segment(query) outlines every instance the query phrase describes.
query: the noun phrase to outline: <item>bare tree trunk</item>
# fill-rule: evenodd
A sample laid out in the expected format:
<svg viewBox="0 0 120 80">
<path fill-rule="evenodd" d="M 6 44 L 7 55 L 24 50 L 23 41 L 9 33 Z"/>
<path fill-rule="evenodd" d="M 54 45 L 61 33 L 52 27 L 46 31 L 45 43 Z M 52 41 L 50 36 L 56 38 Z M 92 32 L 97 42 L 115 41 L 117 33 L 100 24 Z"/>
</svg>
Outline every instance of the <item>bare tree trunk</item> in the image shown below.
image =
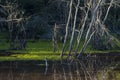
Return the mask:
<svg viewBox="0 0 120 80">
<path fill-rule="evenodd" d="M 99 6 L 100 6 L 102 0 L 99 0 L 99 1 L 96 7 L 93 12 L 92 19 L 90 23 L 90 25 L 87 31 L 85 39 L 85 42 L 82 49 L 81 50 L 78 56 L 78 58 L 82 57 L 83 53 L 85 50 L 90 40 L 94 33 L 94 31 L 91 35 L 90 33 L 91 29 L 96 18 L 97 12 L 99 10 Z M 89 35 L 90 35 L 90 36 L 89 37 Z"/>
<path fill-rule="evenodd" d="M 107 11 L 104 19 L 102 23 L 103 24 L 104 24 L 106 20 L 109 13 L 110 9 L 112 6 L 114 0 L 111 0 L 110 4 Z"/>
<path fill-rule="evenodd" d="M 84 21 L 82 25 L 82 26 L 79 31 L 78 38 L 77 37 L 78 40 L 75 52 L 75 57 L 77 55 L 78 49 L 80 45 L 82 35 L 83 35 L 84 30 L 86 22 L 88 18 L 88 15 L 90 10 L 91 2 L 93 0 L 90 0 L 88 9 L 86 15 L 84 19 Z"/>
<path fill-rule="evenodd" d="M 54 29 L 53 42 L 53 52 L 56 52 L 57 48 L 57 24 L 55 23 Z"/>
<path fill-rule="evenodd" d="M 71 37 L 69 50 L 68 57 L 69 60 L 70 56 L 70 55 L 72 51 L 73 41 L 75 33 L 76 21 L 78 12 L 80 1 L 81 0 L 78 0 L 75 12 L 74 18 L 74 22 L 72 32 L 72 36 Z"/>
<path fill-rule="evenodd" d="M 68 19 L 66 26 L 66 33 L 64 38 L 64 42 L 61 54 L 61 58 L 63 58 L 63 56 L 66 44 L 68 35 L 68 31 L 70 20 L 72 9 L 73 0 L 70 1 L 70 5 L 69 9 L 70 7 Z"/>
</svg>

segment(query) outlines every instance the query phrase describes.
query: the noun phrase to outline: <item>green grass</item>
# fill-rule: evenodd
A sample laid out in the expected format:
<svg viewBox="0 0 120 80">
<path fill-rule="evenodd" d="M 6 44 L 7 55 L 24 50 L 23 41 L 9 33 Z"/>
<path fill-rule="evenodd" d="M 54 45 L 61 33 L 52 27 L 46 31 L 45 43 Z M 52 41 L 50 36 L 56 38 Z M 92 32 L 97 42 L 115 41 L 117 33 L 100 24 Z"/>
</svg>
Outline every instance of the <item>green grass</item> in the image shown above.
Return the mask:
<svg viewBox="0 0 120 80">
<path fill-rule="evenodd" d="M 52 43 L 53 45 L 52 41 L 48 40 L 41 40 L 33 42 L 29 41 L 27 42 L 27 46 L 25 50 L 8 50 L 8 52 L 13 52 L 17 54 L 12 54 L 9 56 L 0 56 L 0 61 L 7 61 L 22 60 L 44 60 L 46 58 L 49 60 L 60 60 L 60 55 L 62 48 L 62 43 L 58 43 L 58 52 L 57 50 L 54 54 L 53 49 Z M 93 51 L 89 50 L 91 49 L 91 45 L 90 47 L 89 45 L 85 53 L 101 53 L 116 52 L 120 52 L 120 50 L 114 50 L 100 51 L 96 50 L 98 51 Z M 0 50 L 7 50 L 9 47 L 9 43 L 6 43 L 5 40 L 2 40 L 1 44 L 0 45 Z M 68 47 L 66 49 L 66 55 L 68 52 Z M 70 43 L 67 43 L 68 46 L 69 46 L 68 44 Z M 65 55 L 64 59 L 66 57 Z M 75 48 L 74 46 L 73 48 Z M 80 47 L 81 49 L 81 46 Z"/>
<path fill-rule="evenodd" d="M 9 61 L 22 60 L 43 60 L 47 58 L 49 60 L 60 60 L 60 57 L 58 56 L 52 55 L 48 55 L 44 56 L 46 55 L 42 55 L 30 54 L 20 54 L 22 55 L 15 54 L 17 55 L 13 55 L 4 57 L 0 57 L 0 61 Z"/>
<path fill-rule="evenodd" d="M 6 50 L 9 52 L 12 52 L 17 54 L 13 54 L 9 56 L 2 56 L 0 57 L 0 61 L 7 61 L 22 60 L 44 60 L 46 58 L 49 60 L 60 60 L 60 53 L 62 52 L 60 52 L 62 45 L 60 42 L 58 45 L 58 51 L 57 52 L 53 52 L 53 50 L 52 41 L 40 40 L 41 41 L 30 42 L 30 40 L 27 44 L 27 46 L 25 50 L 11 50 L 7 50 L 9 48 L 9 43 L 7 43 L 3 41 L 2 44 L 4 44 L 4 46 L 2 45 L 0 45 L 0 50 Z"/>
</svg>

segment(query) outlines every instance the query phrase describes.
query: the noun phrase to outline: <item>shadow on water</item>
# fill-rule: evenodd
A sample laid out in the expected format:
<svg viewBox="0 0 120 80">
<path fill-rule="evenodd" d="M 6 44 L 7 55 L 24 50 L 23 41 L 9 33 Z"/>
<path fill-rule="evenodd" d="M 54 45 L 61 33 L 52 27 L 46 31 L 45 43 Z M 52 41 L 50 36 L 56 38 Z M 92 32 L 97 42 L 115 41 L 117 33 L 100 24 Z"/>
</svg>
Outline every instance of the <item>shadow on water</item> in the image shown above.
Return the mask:
<svg viewBox="0 0 120 80">
<path fill-rule="evenodd" d="M 89 55 L 85 55 L 81 60 L 75 60 L 71 63 L 67 63 L 65 62 L 61 63 L 60 61 L 48 61 L 48 65 L 46 68 L 44 61 L 10 61 L 0 62 L 0 80 L 120 80 L 120 55 L 118 54 L 116 55 L 111 53 L 109 54 L 94 55 L 96 54 Z"/>
</svg>

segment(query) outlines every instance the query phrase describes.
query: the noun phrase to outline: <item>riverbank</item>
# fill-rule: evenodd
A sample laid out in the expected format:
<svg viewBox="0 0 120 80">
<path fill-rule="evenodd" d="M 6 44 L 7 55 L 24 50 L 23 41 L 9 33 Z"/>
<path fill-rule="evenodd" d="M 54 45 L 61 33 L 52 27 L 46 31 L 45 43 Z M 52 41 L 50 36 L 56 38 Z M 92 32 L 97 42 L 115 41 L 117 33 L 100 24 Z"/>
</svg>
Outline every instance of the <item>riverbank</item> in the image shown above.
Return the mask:
<svg viewBox="0 0 120 80">
<path fill-rule="evenodd" d="M 46 61 L 48 65 L 49 66 L 53 66 L 53 64 L 61 65 L 64 64 L 68 64 L 66 60 L 64 59 L 61 63 L 61 60 L 60 59 L 56 60 L 42 59 L 44 60 L 23 60 L 25 59 L 21 60 L 17 59 L 19 60 L 8 60 L 0 61 L 0 66 L 3 66 L 5 68 L 4 66 L 9 67 L 14 67 L 12 68 L 17 67 L 24 67 L 28 68 L 32 67 L 36 67 L 39 66 L 37 67 L 44 66 L 45 68 L 46 65 Z M 106 66 L 113 63 L 116 64 L 118 64 L 120 67 L 120 53 L 118 52 L 112 53 L 114 52 L 110 53 L 105 53 L 107 54 L 99 53 L 90 54 L 86 54 L 79 60 L 74 60 L 73 63 L 70 64 L 74 64 L 74 62 L 79 61 L 83 61 L 81 62 L 86 63 L 88 60 L 92 62 L 93 61 L 92 65 L 93 64 L 95 64 L 100 65 L 99 63 L 103 63 L 101 65 L 105 66 L 103 65 L 107 65 Z M 4 58 L 3 55 L 2 57 Z"/>
</svg>

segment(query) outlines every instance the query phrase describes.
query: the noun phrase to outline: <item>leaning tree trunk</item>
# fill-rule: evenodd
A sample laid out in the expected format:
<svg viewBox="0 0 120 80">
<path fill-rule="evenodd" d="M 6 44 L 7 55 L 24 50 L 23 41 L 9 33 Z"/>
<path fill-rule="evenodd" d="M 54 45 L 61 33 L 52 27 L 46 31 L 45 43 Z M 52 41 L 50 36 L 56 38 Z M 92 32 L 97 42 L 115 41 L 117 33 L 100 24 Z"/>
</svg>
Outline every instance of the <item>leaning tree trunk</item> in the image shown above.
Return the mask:
<svg viewBox="0 0 120 80">
<path fill-rule="evenodd" d="M 68 20 L 66 27 L 66 33 L 64 42 L 63 47 L 63 49 L 61 55 L 63 56 L 64 51 L 67 41 L 68 31 L 68 27 L 71 19 L 71 22 L 73 22 L 72 30 L 72 34 L 70 38 L 69 50 L 68 55 L 68 59 L 69 59 L 71 55 L 72 57 L 71 53 L 73 53 L 73 46 L 77 47 L 75 49 L 75 53 L 74 51 L 75 58 L 81 58 L 85 52 L 85 51 L 87 47 L 91 41 L 92 40 L 93 40 L 93 44 L 91 44 L 95 46 L 92 48 L 98 48 L 99 50 L 102 46 L 103 49 L 103 46 L 107 47 L 109 46 L 107 45 L 112 46 L 112 42 L 110 41 L 117 42 L 118 42 L 118 40 L 110 34 L 108 29 L 107 28 L 105 21 L 107 20 L 110 9 L 114 3 L 114 5 L 118 5 L 118 2 L 113 0 L 107 2 L 109 2 L 110 2 L 109 5 L 108 4 L 105 0 L 99 0 L 93 1 L 95 0 L 87 0 L 82 2 L 84 3 L 79 3 L 83 1 L 79 0 L 77 1 L 79 2 L 73 1 L 71 0 L 70 7 L 69 15 Z M 79 25 L 80 23 L 79 29 L 77 29 L 78 22 L 77 21 L 79 18 L 80 20 Z M 79 32 L 78 33 L 77 38 L 77 40 L 76 39 L 75 35 L 75 31 Z M 106 13 L 103 13 L 103 9 L 105 9 L 108 8 L 107 9 Z M 80 15 L 84 17 L 80 17 L 76 14 L 80 14 L 81 13 L 85 13 Z M 74 16 L 74 19 L 72 19 L 71 14 L 75 15 Z M 74 41 L 76 41 L 78 42 L 77 43 L 76 45 Z M 101 45 L 104 43 L 105 43 L 105 45 Z M 105 6 L 107 5 L 109 6 L 108 7 Z M 82 42 L 83 44 L 83 45 L 81 44 Z M 81 45 L 82 47 L 79 46 Z M 75 10 L 74 8 L 75 6 Z M 72 12 L 73 11 L 75 12 Z M 92 21 L 89 21 L 90 20 Z M 106 42 L 107 41 L 109 42 Z"/>
<path fill-rule="evenodd" d="M 68 32 L 70 20 L 71 15 L 72 11 L 73 0 L 71 0 L 70 3 L 70 5 L 69 10 L 70 8 L 69 12 L 68 19 L 66 26 L 66 33 L 64 38 L 64 42 L 61 54 L 61 58 L 63 58 L 64 53 L 65 49 L 68 36 Z"/>
</svg>

